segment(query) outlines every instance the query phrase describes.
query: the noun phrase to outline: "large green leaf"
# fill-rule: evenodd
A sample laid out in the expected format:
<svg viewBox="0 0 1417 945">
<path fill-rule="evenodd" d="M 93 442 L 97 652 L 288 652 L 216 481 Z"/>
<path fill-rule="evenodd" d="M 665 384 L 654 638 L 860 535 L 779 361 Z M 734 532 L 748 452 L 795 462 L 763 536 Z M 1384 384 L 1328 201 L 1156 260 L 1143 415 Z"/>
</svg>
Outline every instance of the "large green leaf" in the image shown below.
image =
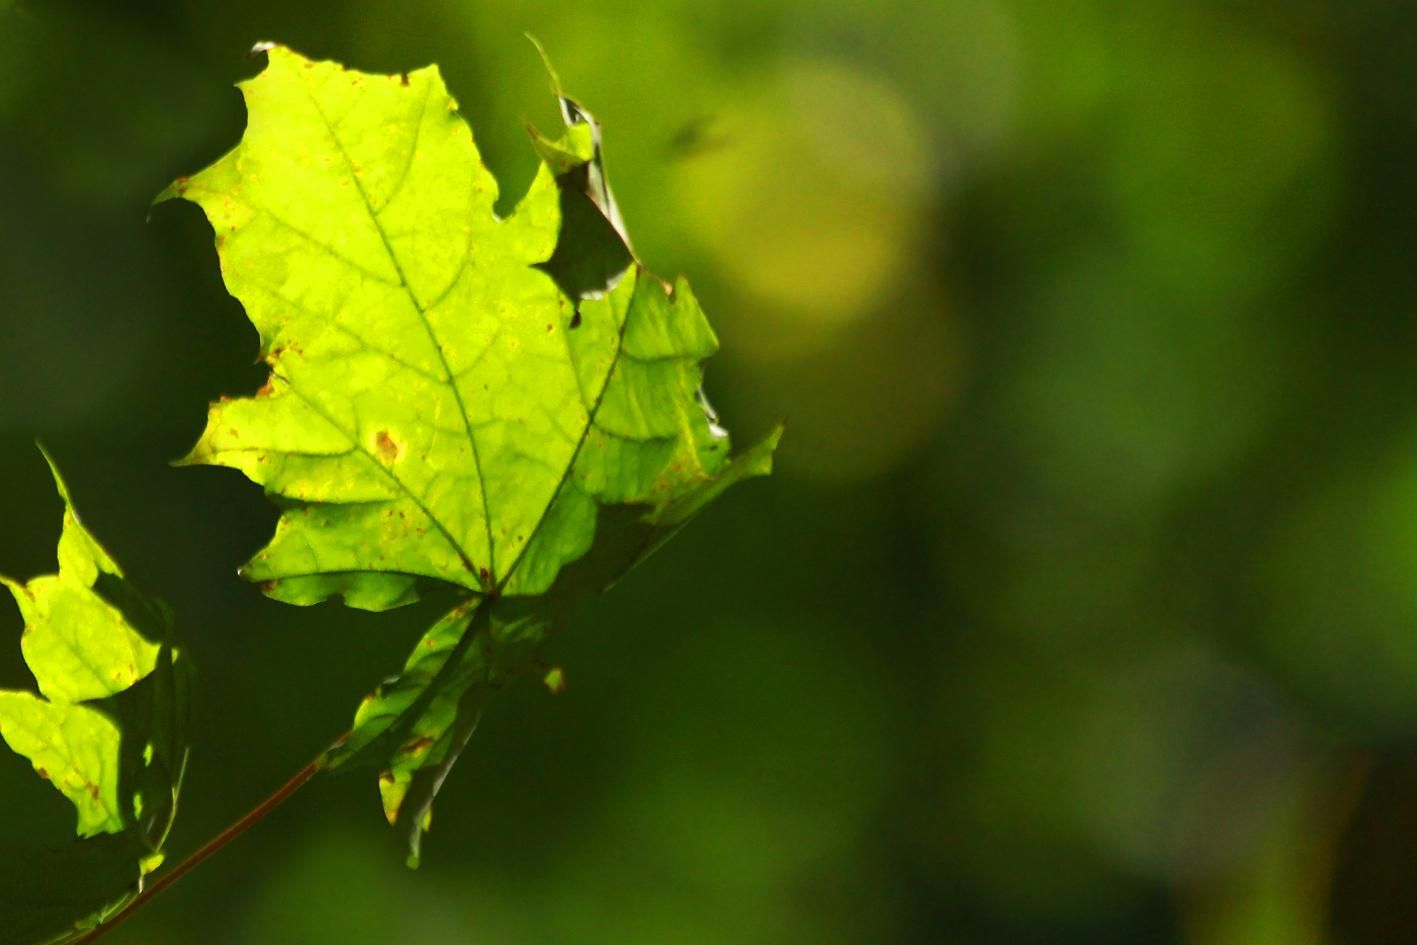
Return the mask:
<svg viewBox="0 0 1417 945">
<path fill-rule="evenodd" d="M 605 181 L 597 127 L 581 107 L 562 97 L 567 134 L 553 141 L 532 133 L 543 166 L 511 216 L 500 220 L 492 210 L 499 191 L 435 66 L 390 77 L 360 73 L 274 46 L 262 74 L 241 84 L 249 118 L 241 144 L 210 168 L 174 183 L 159 199 L 181 196 L 201 205 L 213 227 L 225 281 L 258 330 L 270 380 L 254 396 L 218 402 L 187 462 L 232 466 L 263 486 L 285 508 L 272 541 L 242 571 L 276 599 L 304 605 L 339 595 L 351 606 L 380 610 L 407 603 L 429 584 L 455 588 L 462 598 L 415 649 L 403 672 L 364 702 L 349 739 L 326 757 L 330 767 L 369 762 L 379 767 L 386 814 L 408 825 L 414 856 L 430 802 L 492 692 L 532 663 L 536 648 L 578 598 L 605 587 L 731 483 L 768 472 L 777 434 L 736 460 L 700 394 L 701 361 L 716 351 L 717 341 L 687 283 L 665 284 L 635 261 Z"/>
<path fill-rule="evenodd" d="M 143 876 L 157 866 L 174 814 L 187 754 L 187 667 L 170 642 L 170 617 L 164 605 L 141 594 L 78 519 L 65 485 L 52 461 L 50 466 L 65 509 L 58 554 L 58 572 L 22 583 L 0 577 L 11 592 L 26 623 L 20 646 L 39 691 L 0 691 L 0 736 L 76 807 L 79 841 L 61 847 L 0 851 L 0 940 L 21 942 L 62 941 L 81 933 L 140 891 Z"/>
</svg>

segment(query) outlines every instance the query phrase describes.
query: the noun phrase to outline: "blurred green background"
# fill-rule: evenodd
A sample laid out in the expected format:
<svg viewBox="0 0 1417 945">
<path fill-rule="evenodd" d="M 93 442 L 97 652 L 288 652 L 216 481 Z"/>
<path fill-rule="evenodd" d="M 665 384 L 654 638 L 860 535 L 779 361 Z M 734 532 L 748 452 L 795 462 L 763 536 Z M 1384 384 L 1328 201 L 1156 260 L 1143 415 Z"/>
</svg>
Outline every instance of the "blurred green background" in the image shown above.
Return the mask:
<svg viewBox="0 0 1417 945">
<path fill-rule="evenodd" d="M 32 437 L 56 453 L 87 522 L 140 584 L 169 599 L 200 672 L 196 746 L 171 852 L 180 856 L 252 804 L 343 730 L 359 697 L 396 667 L 431 613 L 294 609 L 268 601 L 233 576 L 276 519 L 259 490 L 229 471 L 168 468 L 200 433 L 208 399 L 259 387 L 255 334 L 221 285 L 208 227 L 193 206 L 147 207 L 168 180 L 206 165 L 239 139 L 244 111 L 231 83 L 260 70 L 248 47 L 268 38 L 372 72 L 439 62 L 511 207 L 535 168 L 521 123 L 557 126 L 545 75 L 523 31 L 540 36 L 572 92 L 604 121 L 609 171 L 640 254 L 657 272 L 690 276 L 724 343 L 708 374 L 709 395 L 744 445 L 787 417 L 778 475 L 735 491 L 557 640 L 550 657 L 568 672 L 562 696 L 525 684 L 500 698 L 444 790 L 420 872 L 409 873 L 367 777 L 322 779 L 111 937 L 113 945 L 341 943 L 842 943 L 1308 945 L 1417 942 L 1417 265 L 1416 103 L 1411 85 L 1417 6 L 1383 0 L 1160 4 L 1067 0 L 771 0 L 759 3 L 406 0 L 402 3 L 13 0 L 0 18 L 0 572 L 23 578 L 51 569 L 60 510 Z M 70 835 L 73 811 L 16 757 L 0 752 L 0 842 Z M 30 686 L 17 646 L 20 618 L 7 604 L 0 623 L 0 686 Z"/>
</svg>

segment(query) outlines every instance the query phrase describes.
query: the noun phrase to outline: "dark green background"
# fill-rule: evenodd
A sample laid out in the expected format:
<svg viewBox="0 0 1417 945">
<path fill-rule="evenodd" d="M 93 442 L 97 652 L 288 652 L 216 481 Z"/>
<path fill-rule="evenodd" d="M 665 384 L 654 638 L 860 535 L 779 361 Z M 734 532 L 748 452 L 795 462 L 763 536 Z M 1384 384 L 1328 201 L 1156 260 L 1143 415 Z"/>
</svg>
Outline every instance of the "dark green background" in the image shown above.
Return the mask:
<svg viewBox="0 0 1417 945">
<path fill-rule="evenodd" d="M 409 873 L 365 777 L 323 779 L 112 937 L 120 943 L 847 943 L 1301 945 L 1417 942 L 1412 863 L 1417 854 L 1417 295 L 1415 7 L 1386 0 L 1160 4 L 1065 0 L 614 2 L 69 3 L 19 0 L 0 19 L 0 571 L 20 578 L 51 569 L 60 508 L 31 439 L 39 435 L 60 461 L 87 522 L 140 584 L 169 600 L 200 673 L 196 746 L 172 850 L 180 856 L 279 783 L 346 726 L 357 699 L 394 668 L 432 614 L 299 610 L 266 601 L 233 572 L 269 536 L 276 512 L 231 471 L 168 468 L 200 433 L 207 400 L 259 386 L 255 334 L 221 286 L 208 228 L 192 206 L 163 206 L 145 223 L 150 197 L 236 143 L 244 116 L 233 82 L 260 69 L 245 50 L 265 38 L 374 72 L 440 63 L 511 206 L 535 167 L 522 120 L 553 129 L 557 118 L 526 29 L 544 41 L 569 89 L 604 121 L 609 169 L 639 253 L 657 271 L 690 276 L 725 345 L 709 369 L 709 394 L 743 444 L 788 417 L 777 476 L 737 489 L 554 644 L 569 686 L 558 698 L 527 684 L 501 697 L 445 789 L 419 873 Z M 68 836 L 73 810 L 11 755 L 0 756 L 0 842 Z M 28 686 L 13 609 L 1 623 L 0 686 Z"/>
</svg>

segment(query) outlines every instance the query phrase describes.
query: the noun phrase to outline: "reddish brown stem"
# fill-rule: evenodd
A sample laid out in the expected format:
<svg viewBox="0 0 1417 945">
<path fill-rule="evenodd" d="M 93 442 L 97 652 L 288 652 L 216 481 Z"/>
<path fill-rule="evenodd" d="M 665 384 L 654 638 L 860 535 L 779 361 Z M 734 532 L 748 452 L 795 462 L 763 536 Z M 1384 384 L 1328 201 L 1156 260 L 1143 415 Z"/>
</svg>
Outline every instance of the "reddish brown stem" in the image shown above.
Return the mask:
<svg viewBox="0 0 1417 945">
<path fill-rule="evenodd" d="M 112 930 L 145 904 L 257 823 L 278 807 L 321 770 L 322 754 L 299 771 L 259 804 L 204 844 L 171 870 L 146 887 L 141 893 L 116 914 L 75 941 L 71 945 L 88 945 Z"/>
</svg>

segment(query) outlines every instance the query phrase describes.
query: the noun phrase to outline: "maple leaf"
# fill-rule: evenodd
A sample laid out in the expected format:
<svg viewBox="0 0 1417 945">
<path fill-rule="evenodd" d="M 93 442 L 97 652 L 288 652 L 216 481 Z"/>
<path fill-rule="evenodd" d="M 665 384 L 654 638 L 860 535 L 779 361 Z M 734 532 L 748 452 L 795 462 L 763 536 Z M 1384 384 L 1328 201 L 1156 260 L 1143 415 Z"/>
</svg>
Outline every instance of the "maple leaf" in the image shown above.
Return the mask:
<svg viewBox="0 0 1417 945">
<path fill-rule="evenodd" d="M 65 506 L 56 573 L 22 583 L 0 576 L 26 620 L 20 646 L 39 692 L 0 690 L 0 736 L 76 807 L 79 844 L 49 849 L 10 852 L 0 859 L 0 925 L 7 941 L 66 941 L 92 927 L 141 891 L 142 877 L 157 867 L 174 814 L 187 756 L 188 666 L 171 644 L 171 617 L 165 606 L 138 591 L 80 521 L 53 460 L 50 468 Z"/>
<path fill-rule="evenodd" d="M 462 599 L 420 641 L 401 673 L 363 702 L 349 737 L 325 757 L 330 769 L 366 763 L 378 766 L 386 816 L 406 824 L 414 863 L 432 800 L 492 692 L 533 665 L 538 646 L 585 595 L 602 591 L 732 483 L 769 472 L 779 431 L 736 458 L 700 392 L 702 365 L 718 342 L 686 282 L 662 283 L 635 260 L 605 180 L 598 128 L 583 108 L 561 95 L 567 133 L 555 141 L 531 134 L 542 165 L 527 193 L 505 220 L 493 213 L 499 191 L 435 66 L 397 75 L 369 75 L 263 43 L 268 67 L 241 85 L 249 121 L 240 145 L 203 172 L 175 182 L 158 200 L 181 197 L 199 204 L 212 225 L 226 283 L 257 329 L 270 378 L 257 395 L 214 403 L 204 432 L 185 462 L 235 467 L 275 497 L 284 509 L 273 538 L 241 571 L 275 599 L 307 605 L 338 595 L 349 605 L 378 611 L 408 603 L 429 585 L 456 587 Z"/>
</svg>

